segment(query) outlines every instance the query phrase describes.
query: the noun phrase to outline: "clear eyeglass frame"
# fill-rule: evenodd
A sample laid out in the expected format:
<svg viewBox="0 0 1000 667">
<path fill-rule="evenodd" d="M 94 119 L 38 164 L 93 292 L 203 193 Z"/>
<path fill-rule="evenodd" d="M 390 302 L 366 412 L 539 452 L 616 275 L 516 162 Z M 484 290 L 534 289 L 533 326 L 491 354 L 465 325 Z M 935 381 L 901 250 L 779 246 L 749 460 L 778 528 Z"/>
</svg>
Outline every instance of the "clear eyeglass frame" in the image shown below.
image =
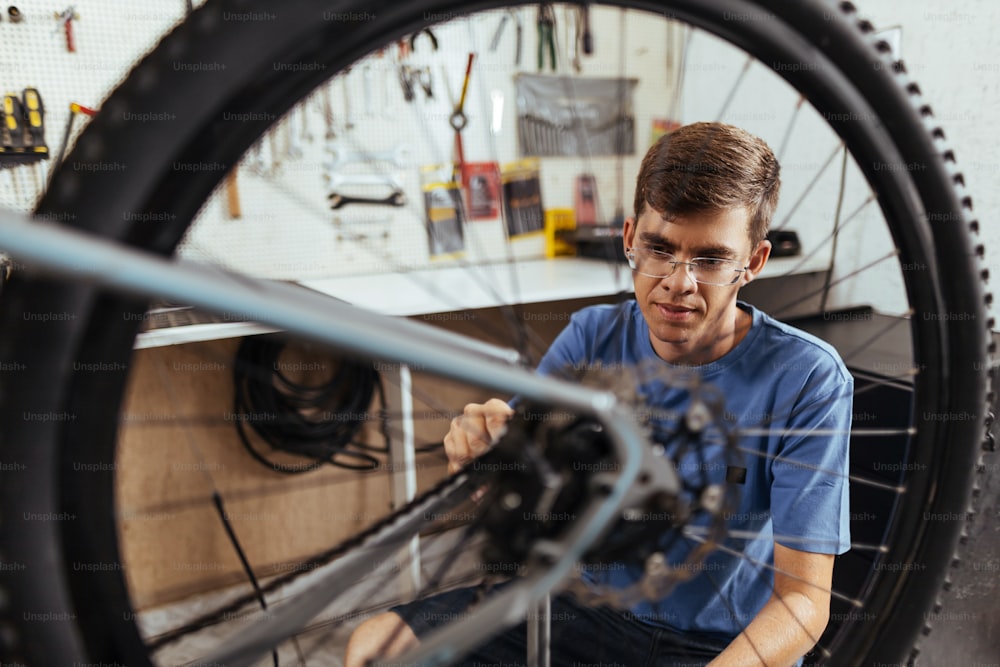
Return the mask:
<svg viewBox="0 0 1000 667">
<path fill-rule="evenodd" d="M 642 275 L 654 278 L 667 278 L 672 276 L 680 265 L 688 267 L 692 278 L 696 283 L 717 286 L 729 286 L 738 282 L 740 275 L 749 268 L 734 260 L 705 257 L 696 257 L 687 262 L 678 260 L 673 254 L 660 251 L 644 246 L 638 246 L 633 249 L 636 260 L 636 271 Z M 665 266 L 658 270 L 650 268 L 653 263 Z M 733 271 L 731 279 L 724 278 L 729 271 Z"/>
</svg>

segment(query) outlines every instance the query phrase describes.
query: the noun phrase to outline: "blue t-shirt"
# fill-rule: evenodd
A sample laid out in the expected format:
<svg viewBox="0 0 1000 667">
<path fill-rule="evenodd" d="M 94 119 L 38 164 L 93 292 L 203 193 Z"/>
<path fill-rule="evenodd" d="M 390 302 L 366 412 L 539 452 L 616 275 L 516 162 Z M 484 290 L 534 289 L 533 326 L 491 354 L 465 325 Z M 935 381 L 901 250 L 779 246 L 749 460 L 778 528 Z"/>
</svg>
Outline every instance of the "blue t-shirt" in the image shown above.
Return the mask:
<svg viewBox="0 0 1000 667">
<path fill-rule="evenodd" d="M 695 485 L 726 482 L 739 496 L 723 514 L 727 536 L 707 558 L 687 565 L 693 577 L 677 585 L 665 600 L 641 603 L 630 610 L 638 621 L 729 640 L 739 634 L 767 601 L 773 589 L 773 542 L 804 551 L 839 555 L 849 548 L 848 447 L 854 380 L 833 348 L 825 342 L 774 319 L 746 303 L 737 306 L 752 315 L 752 326 L 742 340 L 721 359 L 696 367 L 703 382 L 716 387 L 724 398 L 723 423 L 754 433 L 740 433 L 735 445 L 742 460 L 730 460 L 733 448 L 724 449 L 720 429 L 710 428 L 694 448 L 678 438 L 669 414 L 683 414 L 692 394 L 651 376 L 649 367 L 690 371 L 663 361 L 654 352 L 645 320 L 635 300 L 621 304 L 589 307 L 576 313 L 541 360 L 539 373 L 565 377 L 566 369 L 634 367 L 646 380 L 639 381 L 643 401 L 655 409 L 653 436 L 677 459 L 679 476 Z M 643 576 L 639 567 L 602 565 L 587 572 L 589 580 L 622 587 Z M 682 564 L 699 539 L 672 531 L 663 544 L 669 563 Z M 689 530 L 697 534 L 700 526 L 708 526 L 707 517 L 693 521 Z"/>
</svg>

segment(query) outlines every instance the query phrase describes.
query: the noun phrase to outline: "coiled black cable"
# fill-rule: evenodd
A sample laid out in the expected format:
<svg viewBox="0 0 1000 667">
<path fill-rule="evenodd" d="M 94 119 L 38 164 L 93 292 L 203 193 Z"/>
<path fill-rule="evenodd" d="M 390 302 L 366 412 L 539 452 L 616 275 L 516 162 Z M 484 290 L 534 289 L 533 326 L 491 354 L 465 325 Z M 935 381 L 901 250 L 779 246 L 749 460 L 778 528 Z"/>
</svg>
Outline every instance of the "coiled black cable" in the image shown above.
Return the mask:
<svg viewBox="0 0 1000 667">
<path fill-rule="evenodd" d="M 326 464 L 354 470 L 374 470 L 380 468 L 380 460 L 373 454 L 388 452 L 388 438 L 385 410 L 385 396 L 380 375 L 373 365 L 344 359 L 334 360 L 336 367 L 331 378 L 322 384 L 312 385 L 293 381 L 282 369 L 288 365 L 279 362 L 287 342 L 276 337 L 252 336 L 241 341 L 234 364 L 234 418 L 241 442 L 253 458 L 272 470 L 288 474 L 305 473 Z M 377 447 L 355 440 L 365 422 L 377 415 L 387 446 Z M 263 449 L 252 444 L 248 427 L 274 452 L 282 452 L 310 459 L 309 463 L 294 465 L 271 460 Z M 383 409 L 375 416 L 369 412 L 376 390 Z"/>
</svg>

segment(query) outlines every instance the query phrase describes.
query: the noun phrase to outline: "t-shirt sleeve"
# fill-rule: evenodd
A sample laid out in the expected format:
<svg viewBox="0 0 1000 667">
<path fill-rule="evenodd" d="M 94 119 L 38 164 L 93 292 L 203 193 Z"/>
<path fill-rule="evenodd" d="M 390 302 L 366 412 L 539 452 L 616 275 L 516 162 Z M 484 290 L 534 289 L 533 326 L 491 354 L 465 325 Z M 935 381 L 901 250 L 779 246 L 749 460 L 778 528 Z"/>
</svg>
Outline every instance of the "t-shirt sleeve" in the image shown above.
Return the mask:
<svg viewBox="0 0 1000 667">
<path fill-rule="evenodd" d="M 556 377 L 568 378 L 572 377 L 572 369 L 579 366 L 586 354 L 586 341 L 579 315 L 574 315 L 567 326 L 560 333 L 551 345 L 539 363 L 537 370 L 538 374 Z"/>
<path fill-rule="evenodd" d="M 832 391 L 795 409 L 787 423 L 788 431 L 781 441 L 781 449 L 770 463 L 773 480 L 771 488 L 771 510 L 775 541 L 789 548 L 818 553 L 839 554 L 850 549 L 849 475 L 849 447 L 853 398 L 853 379 L 849 376 Z"/>
<path fill-rule="evenodd" d="M 577 315 L 573 314 L 570 322 L 560 333 L 543 356 L 536 369 L 537 374 L 549 376 L 567 378 L 571 377 L 569 370 L 580 363 L 583 353 L 585 339 Z M 508 405 L 516 409 L 522 398 L 518 394 L 508 400 Z"/>
</svg>

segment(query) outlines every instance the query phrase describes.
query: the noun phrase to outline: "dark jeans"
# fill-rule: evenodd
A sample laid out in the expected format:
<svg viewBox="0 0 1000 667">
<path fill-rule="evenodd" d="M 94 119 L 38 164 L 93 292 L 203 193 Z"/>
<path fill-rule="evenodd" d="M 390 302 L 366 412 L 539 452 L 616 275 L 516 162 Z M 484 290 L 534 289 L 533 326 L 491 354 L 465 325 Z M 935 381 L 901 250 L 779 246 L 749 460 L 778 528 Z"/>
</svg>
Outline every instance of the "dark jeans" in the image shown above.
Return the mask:
<svg viewBox="0 0 1000 667">
<path fill-rule="evenodd" d="M 729 641 L 677 633 L 630 618 L 627 613 L 603 607 L 589 607 L 582 605 L 571 595 L 559 595 L 551 599 L 551 665 L 559 667 L 702 667 L 726 647 Z M 450 591 L 391 609 L 403 618 L 418 637 L 426 636 L 435 628 L 462 617 L 475 599 L 475 589 L 466 588 Z M 467 667 L 524 667 L 526 663 L 527 639 L 526 624 L 522 623 L 487 641 L 458 663 Z"/>
</svg>

